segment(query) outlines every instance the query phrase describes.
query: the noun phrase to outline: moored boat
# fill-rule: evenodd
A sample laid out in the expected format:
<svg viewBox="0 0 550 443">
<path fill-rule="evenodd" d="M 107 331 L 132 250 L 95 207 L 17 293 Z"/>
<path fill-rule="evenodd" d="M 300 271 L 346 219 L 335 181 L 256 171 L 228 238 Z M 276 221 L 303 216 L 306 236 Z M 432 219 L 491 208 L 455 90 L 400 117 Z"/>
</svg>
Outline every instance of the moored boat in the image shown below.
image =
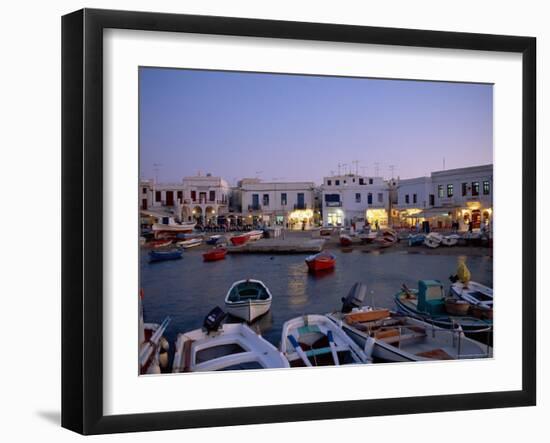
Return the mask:
<svg viewBox="0 0 550 443">
<path fill-rule="evenodd" d="M 431 248 L 436 248 L 440 246 L 442 241 L 443 237 L 442 235 L 436 232 L 432 232 L 425 236 L 424 243 L 425 245 Z"/>
<path fill-rule="evenodd" d="M 400 291 L 395 294 L 394 298 L 398 311 L 406 315 L 409 315 L 440 327 L 448 329 L 456 328 L 458 324 L 465 331 L 483 330 L 492 327 L 492 321 L 480 319 L 469 315 L 457 315 L 449 314 L 446 309 L 446 298 L 443 286 L 439 280 L 420 280 L 418 283 L 418 289 L 409 289 L 404 284 Z"/>
<path fill-rule="evenodd" d="M 426 236 L 423 234 L 412 234 L 407 237 L 408 242 L 408 246 L 411 247 L 415 246 L 419 246 L 423 244 Z"/>
<path fill-rule="evenodd" d="M 227 253 L 227 249 L 225 248 L 214 248 L 209 251 L 205 252 L 203 255 L 203 259 L 208 262 L 221 260 L 225 259 Z"/>
<path fill-rule="evenodd" d="M 221 243 L 224 242 L 225 237 L 222 235 L 213 235 L 206 240 L 205 243 L 209 245 L 216 245 Z"/>
<path fill-rule="evenodd" d="M 364 350 L 372 349 L 372 357 L 378 360 L 394 362 L 458 359 L 484 358 L 492 356 L 492 349 L 486 345 L 464 336 L 462 329 L 444 329 L 414 318 L 402 315 L 387 309 L 362 306 L 367 292 L 366 284 L 356 283 L 343 301 L 342 311 L 326 314 L 333 321 L 358 345 Z"/>
<path fill-rule="evenodd" d="M 176 223 L 172 217 L 165 216 L 161 218 L 161 223 L 154 223 L 152 226 L 152 230 L 156 238 L 163 233 L 170 233 L 174 234 L 181 233 L 191 233 L 196 225 L 196 222 L 190 222 Z"/>
<path fill-rule="evenodd" d="M 258 240 L 262 238 L 264 234 L 264 231 L 262 230 L 253 230 L 247 233 L 250 241 L 254 241 Z"/>
<path fill-rule="evenodd" d="M 179 241 L 175 243 L 180 247 L 184 249 L 186 249 L 198 246 L 202 244 L 202 238 L 191 238 L 191 239 Z"/>
<path fill-rule="evenodd" d="M 272 295 L 263 282 L 258 280 L 249 279 L 238 281 L 232 284 L 225 297 L 225 306 L 228 313 L 235 317 L 245 320 L 249 323 L 268 312 L 271 306 L 272 300 Z"/>
<path fill-rule="evenodd" d="M 362 232 L 357 235 L 361 242 L 367 244 L 374 242 L 377 237 L 377 233 L 375 232 Z"/>
<path fill-rule="evenodd" d="M 280 350 L 288 360 L 291 367 L 322 366 L 370 363 L 369 358 L 361 348 L 332 321 L 324 315 L 304 315 L 287 321 L 283 324 Z"/>
<path fill-rule="evenodd" d="M 208 314 L 203 324 L 203 328 L 178 334 L 177 338 L 172 370 L 174 373 L 187 372 L 238 370 L 274 368 L 289 368 L 289 363 L 278 349 L 243 323 L 223 324 L 225 315 L 220 308 L 216 308 Z"/>
<path fill-rule="evenodd" d="M 305 261 L 308 267 L 309 271 L 314 272 L 329 270 L 334 268 L 336 260 L 335 256 L 327 252 L 324 251 L 317 254 L 309 256 L 305 259 Z"/>
<path fill-rule="evenodd" d="M 493 308 L 493 289 L 474 281 L 470 281 L 466 284 L 457 281 L 451 285 L 450 292 L 457 297 L 465 300 L 474 305 L 480 305 L 489 308 Z"/>
<path fill-rule="evenodd" d="M 182 258 L 182 252 L 177 249 L 162 251 L 149 251 L 149 258 L 150 262 L 156 262 L 170 260 L 176 260 Z"/>
<path fill-rule="evenodd" d="M 451 235 L 442 236 L 441 240 L 441 244 L 445 246 L 455 246 L 458 242 L 461 237 L 457 234 L 449 234 Z"/>
<path fill-rule="evenodd" d="M 345 234 L 341 234 L 339 238 L 340 244 L 340 245 L 345 247 L 350 246 L 352 246 L 353 241 L 351 237 L 350 236 Z"/>
<path fill-rule="evenodd" d="M 230 239 L 231 243 L 235 246 L 238 246 L 243 245 L 247 242 L 248 242 L 250 238 L 248 233 L 245 233 L 241 234 L 233 235 Z"/>
</svg>

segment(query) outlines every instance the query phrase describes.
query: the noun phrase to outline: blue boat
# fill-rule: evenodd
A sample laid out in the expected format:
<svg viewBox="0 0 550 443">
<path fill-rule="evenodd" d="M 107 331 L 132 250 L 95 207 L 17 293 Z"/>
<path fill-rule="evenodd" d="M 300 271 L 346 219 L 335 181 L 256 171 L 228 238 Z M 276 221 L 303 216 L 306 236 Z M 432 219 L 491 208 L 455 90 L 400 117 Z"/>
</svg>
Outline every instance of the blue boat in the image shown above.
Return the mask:
<svg viewBox="0 0 550 443">
<path fill-rule="evenodd" d="M 415 246 L 419 246 L 423 245 L 425 239 L 425 235 L 423 234 L 412 234 L 408 236 L 408 246 L 410 247 Z"/>
<path fill-rule="evenodd" d="M 484 320 L 468 315 L 457 314 L 452 315 L 447 312 L 446 303 L 447 300 L 442 283 L 437 280 L 420 280 L 418 283 L 418 290 L 414 289 L 410 289 L 403 285 L 402 289 L 394 296 L 396 305 L 399 312 L 414 317 L 443 328 L 452 329 L 459 326 L 466 332 L 480 331 L 492 328 L 493 322 L 488 319 Z"/>
<path fill-rule="evenodd" d="M 151 251 L 149 252 L 149 256 L 150 262 L 156 262 L 168 260 L 172 260 L 181 259 L 182 257 L 182 251 L 180 250 L 171 250 L 167 251 Z"/>
</svg>

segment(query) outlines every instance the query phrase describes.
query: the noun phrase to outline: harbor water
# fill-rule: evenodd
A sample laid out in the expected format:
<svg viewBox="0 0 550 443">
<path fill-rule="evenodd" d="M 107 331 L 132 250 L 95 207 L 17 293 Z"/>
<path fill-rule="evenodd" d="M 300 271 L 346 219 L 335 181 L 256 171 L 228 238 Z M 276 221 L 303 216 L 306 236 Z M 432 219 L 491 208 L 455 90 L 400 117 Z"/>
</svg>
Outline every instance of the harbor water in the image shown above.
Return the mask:
<svg viewBox="0 0 550 443">
<path fill-rule="evenodd" d="M 173 318 L 164 335 L 170 342 L 170 357 L 178 333 L 200 328 L 207 313 L 216 306 L 224 307 L 224 298 L 232 282 L 243 279 L 257 279 L 263 281 L 273 294 L 271 311 L 251 325 L 275 346 L 279 345 L 282 326 L 287 319 L 306 314 L 323 314 L 341 308 L 341 298 L 345 297 L 354 283 L 360 281 L 367 284 L 369 292 L 366 304 L 395 309 L 393 297 L 403 282 L 410 288 L 416 288 L 419 279 L 439 279 L 447 290 L 450 284 L 448 277 L 456 272 L 457 256 L 414 254 L 405 251 L 391 252 L 331 251 L 337 258 L 335 270 L 325 274 L 315 275 L 308 273 L 304 255 L 228 254 L 225 260 L 205 263 L 202 259 L 203 251 L 190 249 L 185 251 L 181 260 L 149 263 L 147 249 L 142 249 L 140 260 L 140 281 L 145 295 L 143 300 L 144 318 L 146 322 L 161 323 L 166 316 Z M 492 256 L 469 256 L 466 261 L 473 279 L 492 288 L 493 265 Z"/>
</svg>

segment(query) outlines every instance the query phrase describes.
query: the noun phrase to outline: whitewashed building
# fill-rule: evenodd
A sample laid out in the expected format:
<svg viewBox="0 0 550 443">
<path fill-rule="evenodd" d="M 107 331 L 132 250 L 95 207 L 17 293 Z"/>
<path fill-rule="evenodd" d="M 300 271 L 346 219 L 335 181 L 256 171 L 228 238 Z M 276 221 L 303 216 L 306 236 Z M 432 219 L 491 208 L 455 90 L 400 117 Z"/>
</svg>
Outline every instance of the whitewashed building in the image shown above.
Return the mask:
<svg viewBox="0 0 550 443">
<path fill-rule="evenodd" d="M 374 227 L 377 221 L 380 226 L 387 226 L 391 204 L 390 197 L 390 188 L 385 180 L 381 177 L 367 177 L 355 174 L 347 174 L 338 176 L 324 177 L 322 188 L 322 202 L 323 226 L 348 226 L 353 223 L 369 221 Z"/>
<path fill-rule="evenodd" d="M 224 179 L 208 174 L 204 176 L 199 175 L 183 178 L 182 182 L 183 188 L 183 199 L 181 202 L 181 212 L 183 220 L 190 220 L 194 219 L 200 222 L 215 222 L 219 216 L 227 214 L 229 206 L 230 187 Z"/>
<path fill-rule="evenodd" d="M 267 225 L 280 225 L 294 229 L 311 228 L 314 223 L 315 184 L 311 182 L 263 182 L 258 179 L 244 179 L 239 182 L 242 213 L 255 222 L 258 221 Z"/>
<path fill-rule="evenodd" d="M 398 212 L 399 224 L 403 227 L 413 226 L 418 222 L 429 221 L 432 227 L 443 229 L 448 229 L 452 227 L 453 222 L 458 222 L 460 230 L 466 230 L 471 220 L 473 228 L 479 228 L 483 224 L 491 223 L 493 212 L 493 165 L 485 165 L 432 172 L 430 177 L 422 177 L 398 181 L 397 198 L 395 208 Z"/>
</svg>

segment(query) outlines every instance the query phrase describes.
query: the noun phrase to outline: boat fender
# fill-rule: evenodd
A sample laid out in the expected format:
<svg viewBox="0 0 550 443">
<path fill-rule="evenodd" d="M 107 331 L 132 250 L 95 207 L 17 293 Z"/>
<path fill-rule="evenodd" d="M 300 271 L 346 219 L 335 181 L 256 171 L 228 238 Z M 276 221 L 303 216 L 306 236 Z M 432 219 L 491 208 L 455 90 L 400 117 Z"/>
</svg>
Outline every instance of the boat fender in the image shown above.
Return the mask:
<svg viewBox="0 0 550 443">
<path fill-rule="evenodd" d="M 372 355 L 375 343 L 375 339 L 369 336 L 368 336 L 365 342 L 364 351 L 369 361 L 372 361 Z"/>
<path fill-rule="evenodd" d="M 159 355 L 159 364 L 160 368 L 164 370 L 165 369 L 168 367 L 168 352 L 161 352 Z"/>
<path fill-rule="evenodd" d="M 162 337 L 160 341 L 160 346 L 163 351 L 168 351 L 169 349 L 169 344 L 168 340 L 164 337 Z"/>
</svg>

